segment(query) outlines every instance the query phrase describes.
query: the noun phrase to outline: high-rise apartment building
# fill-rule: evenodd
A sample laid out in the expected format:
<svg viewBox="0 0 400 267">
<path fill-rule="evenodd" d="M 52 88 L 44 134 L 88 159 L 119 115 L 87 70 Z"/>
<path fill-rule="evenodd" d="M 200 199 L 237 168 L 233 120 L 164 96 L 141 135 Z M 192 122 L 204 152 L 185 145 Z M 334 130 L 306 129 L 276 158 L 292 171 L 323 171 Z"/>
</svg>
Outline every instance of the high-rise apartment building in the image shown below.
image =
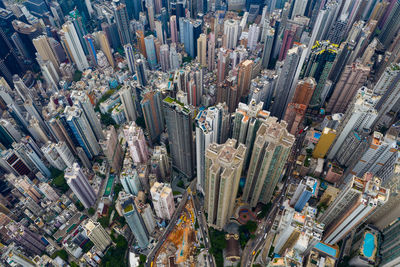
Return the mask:
<svg viewBox="0 0 400 267">
<path fill-rule="evenodd" d="M 168 154 L 165 146 L 155 146 L 153 150 L 153 154 L 151 158 L 151 164 L 152 172 L 156 174 L 158 178 L 163 180 L 165 181 L 170 173 L 170 164 Z"/>
<path fill-rule="evenodd" d="M 261 124 L 258 129 L 255 137 L 248 169 L 245 187 L 243 193 L 242 199 L 253 207 L 255 207 L 259 201 L 265 204 L 269 202 L 273 194 L 274 189 L 281 178 L 287 159 L 290 153 L 291 148 L 294 143 L 295 139 L 293 135 L 289 134 L 286 128 L 287 124 L 283 121 L 278 123 L 276 117 L 269 117 L 263 122 L 258 122 Z"/>
<path fill-rule="evenodd" d="M 239 36 L 239 21 L 231 19 L 229 19 L 224 22 L 224 39 L 225 37 L 224 43 L 224 47 L 228 49 L 235 49 L 237 45 L 237 43 Z"/>
<path fill-rule="evenodd" d="M 142 110 L 146 125 L 146 129 L 149 131 L 150 137 L 152 141 L 157 141 L 164 129 L 164 120 L 161 103 L 161 93 L 158 91 L 151 91 L 143 94 L 142 97 L 141 104 Z"/>
<path fill-rule="evenodd" d="M 50 44 L 49 39 L 50 38 L 44 35 L 42 35 L 32 40 L 33 44 L 35 47 L 42 60 L 49 60 L 53 65 L 57 72 L 58 73 L 59 72 L 59 68 L 58 68 L 60 63 Z"/>
<path fill-rule="evenodd" d="M 137 116 L 136 111 L 136 104 L 134 91 L 130 85 L 123 85 L 123 86 L 119 91 L 119 93 L 122 105 L 123 105 L 125 117 L 128 122 L 135 121 L 136 121 Z"/>
<path fill-rule="evenodd" d="M 97 198 L 95 192 L 89 182 L 87 177 L 78 163 L 74 163 L 72 168 L 66 168 L 64 176 L 67 183 L 71 189 L 86 209 L 92 207 L 95 203 Z"/>
<path fill-rule="evenodd" d="M 207 39 L 206 34 L 202 33 L 197 40 L 197 57 L 199 62 L 201 66 L 206 67 L 207 65 Z"/>
<path fill-rule="evenodd" d="M 205 209 L 208 214 L 208 224 L 218 229 L 222 229 L 232 215 L 237 193 L 238 192 L 239 182 L 242 170 L 246 148 L 243 144 L 239 144 L 236 149 L 236 140 L 232 139 L 228 139 L 225 144 L 211 144 L 206 151 L 206 160 L 205 164 L 206 168 L 205 180 Z"/>
<path fill-rule="evenodd" d="M 254 63 L 252 60 L 245 60 L 238 65 L 238 98 L 237 102 L 239 102 L 240 98 L 248 95 L 250 88 L 251 79 L 252 75 L 252 71 Z"/>
<path fill-rule="evenodd" d="M 176 100 L 168 97 L 162 101 L 163 108 L 163 112 L 166 124 L 169 140 L 172 163 L 172 166 L 191 179 L 194 174 L 195 164 L 194 143 L 192 130 L 193 128 L 192 116 L 193 112 L 191 108 Z"/>
<path fill-rule="evenodd" d="M 135 163 L 144 163 L 147 161 L 149 154 L 147 145 L 145 137 L 142 128 L 136 125 L 136 124 L 133 120 L 130 125 L 126 125 L 123 130 L 125 138 L 128 144 L 128 147 L 131 157 Z"/>
<path fill-rule="evenodd" d="M 398 217 L 384 228 L 382 232 L 383 236 L 382 242 L 380 246 L 379 252 L 383 260 L 380 262 L 380 266 L 385 267 L 393 267 L 399 265 L 400 261 L 400 245 L 398 241 L 398 234 L 400 230 L 400 219 Z"/>
<path fill-rule="evenodd" d="M 89 65 L 80 40 L 76 29 L 74 25 L 71 21 L 67 21 L 62 27 L 62 31 L 64 34 L 65 41 L 65 45 L 67 49 L 67 51 L 75 64 L 77 66 L 78 70 L 82 71 L 90 67 L 89 66 Z"/>
<path fill-rule="evenodd" d="M 152 198 L 153 206 L 156 214 L 158 218 L 170 220 L 175 210 L 174 198 L 173 196 L 171 187 L 169 185 L 157 182 L 156 181 L 152 187 L 151 187 L 150 191 Z"/>
<path fill-rule="evenodd" d="M 369 215 L 379 206 L 384 204 L 389 199 L 389 190 L 381 186 L 381 182 L 379 178 L 375 177 L 372 174 L 368 173 L 361 178 L 353 177 L 352 181 L 344 188 L 332 204 L 328 208 L 322 216 L 322 222 L 325 222 L 326 228 L 323 241 L 328 244 L 335 244 L 341 240 L 354 229 L 366 220 Z"/>
<path fill-rule="evenodd" d="M 105 55 L 107 59 L 109 64 L 114 68 L 115 66 L 114 58 L 113 57 L 111 48 L 110 43 L 105 32 L 103 31 L 97 31 L 99 32 L 94 32 L 93 34 L 96 38 L 100 45 L 100 49 L 102 50 Z"/>
<path fill-rule="evenodd" d="M 155 46 L 154 37 L 153 35 L 149 35 L 144 38 L 145 46 L 146 50 L 147 60 L 152 70 L 156 69 L 157 65 L 156 47 Z"/>
<path fill-rule="evenodd" d="M 269 63 L 272 55 L 272 50 L 274 42 L 275 32 L 274 28 L 270 27 L 269 26 L 266 30 L 266 34 L 265 36 L 263 53 L 262 58 L 262 64 L 263 68 L 268 68 Z"/>
<path fill-rule="evenodd" d="M 170 55 L 169 48 L 168 44 L 164 44 L 160 46 L 160 64 L 162 71 L 166 72 L 170 70 Z"/>
<path fill-rule="evenodd" d="M 133 48 L 131 44 L 127 44 L 125 45 L 124 46 L 124 50 L 126 58 L 126 59 L 128 66 L 130 72 L 133 73 L 135 72 L 135 66 L 134 68 L 135 61 L 134 52 Z"/>
<path fill-rule="evenodd" d="M 182 44 L 183 42 L 186 53 L 193 58 L 196 58 L 198 49 L 197 46 L 197 41 L 201 33 L 202 20 L 195 20 L 182 17 L 180 17 L 179 20 L 179 29 L 180 27 L 179 33 L 181 37 L 181 42 Z"/>
<path fill-rule="evenodd" d="M 177 21 L 177 17 L 174 15 L 170 17 L 170 25 L 171 39 L 172 43 L 176 43 L 178 42 L 178 38 Z"/>
<path fill-rule="evenodd" d="M 67 167 L 71 168 L 74 162 L 75 162 L 75 158 L 65 142 L 61 141 L 55 145 L 55 149 L 56 149 L 58 153 L 65 163 Z"/>
<path fill-rule="evenodd" d="M 126 45 L 127 44 L 132 43 L 132 37 L 129 25 L 129 20 L 126 5 L 118 1 L 114 1 L 112 6 L 114 14 L 115 21 L 117 25 L 118 32 L 120 40 L 122 45 Z"/>
<path fill-rule="evenodd" d="M 120 143 L 118 137 L 117 133 L 114 127 L 115 126 L 110 125 L 107 129 L 105 137 L 105 139 L 100 142 L 100 146 L 102 147 L 103 152 L 106 157 L 109 164 L 112 168 L 114 171 L 118 173 L 121 167 L 122 162 L 123 158 L 123 151 Z"/>
<path fill-rule="evenodd" d="M 197 175 L 197 188 L 204 193 L 205 179 L 205 151 L 211 143 L 224 144 L 228 138 L 230 127 L 230 114 L 228 111 L 228 106 L 224 103 L 220 103 L 215 106 L 207 108 L 209 109 L 200 111 L 196 118 L 196 153 Z"/>
<path fill-rule="evenodd" d="M 316 187 L 318 186 L 318 181 L 314 178 L 310 177 L 306 177 L 306 179 L 303 179 L 297 187 L 295 192 L 292 197 L 290 201 L 290 205 L 298 212 L 301 212 L 313 194 L 315 194 Z"/>
<path fill-rule="evenodd" d="M 103 252 L 110 245 L 111 245 L 112 241 L 109 235 L 105 230 L 100 224 L 99 222 L 96 222 L 91 219 L 88 219 L 88 220 L 84 226 L 84 227 L 86 234 L 89 238 L 94 244 L 96 248 Z"/>
<path fill-rule="evenodd" d="M 334 89 L 331 97 L 327 104 L 326 111 L 328 113 L 345 113 L 346 109 L 353 98 L 356 94 L 360 87 L 362 87 L 366 81 L 370 70 L 370 68 L 363 65 L 359 63 L 355 63 L 346 66 L 341 75 Z"/>
</svg>

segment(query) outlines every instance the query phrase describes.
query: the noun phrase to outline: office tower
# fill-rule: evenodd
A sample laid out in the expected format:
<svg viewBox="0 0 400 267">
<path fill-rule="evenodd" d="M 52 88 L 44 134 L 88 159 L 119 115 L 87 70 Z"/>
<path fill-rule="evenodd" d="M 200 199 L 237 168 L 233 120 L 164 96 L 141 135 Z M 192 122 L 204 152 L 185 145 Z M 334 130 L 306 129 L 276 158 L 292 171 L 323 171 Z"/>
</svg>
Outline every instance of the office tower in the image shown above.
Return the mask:
<svg viewBox="0 0 400 267">
<path fill-rule="evenodd" d="M 149 35 L 144 38 L 146 50 L 147 58 L 147 60 L 152 70 L 156 69 L 157 63 L 156 50 L 154 42 L 154 37 L 153 35 Z"/>
<path fill-rule="evenodd" d="M 156 174 L 158 178 L 160 178 L 165 181 L 170 173 L 170 164 L 168 154 L 165 146 L 155 146 L 153 150 L 153 154 L 151 158 L 151 163 L 152 173 Z"/>
<path fill-rule="evenodd" d="M 1 166 L 3 167 L 8 171 L 14 173 L 18 175 L 26 175 L 30 177 L 33 177 L 33 172 L 23 158 L 11 149 L 8 150 L 3 150 L 1 153 L 1 157 L 3 161 L 4 161 L 6 165 Z"/>
<path fill-rule="evenodd" d="M 163 183 L 155 182 L 150 191 L 155 212 L 158 218 L 162 219 L 171 220 L 175 210 L 174 198 L 173 196 L 171 187 L 168 185 Z"/>
<path fill-rule="evenodd" d="M 58 68 L 60 63 L 50 44 L 48 36 L 42 35 L 32 40 L 35 47 L 42 60 L 49 60 L 53 65 L 55 69 L 59 72 Z"/>
<path fill-rule="evenodd" d="M 152 31 L 154 31 L 155 26 L 154 17 L 154 5 L 153 1 L 146 1 L 146 5 L 148 17 L 150 29 Z"/>
<path fill-rule="evenodd" d="M 224 36 L 225 38 L 224 43 L 224 47 L 228 49 L 235 49 L 237 45 L 237 41 L 239 37 L 239 23 L 237 20 L 229 19 L 224 22 Z"/>
<path fill-rule="evenodd" d="M 230 56 L 231 50 L 229 50 L 225 49 L 227 48 L 221 47 L 217 53 L 218 53 L 217 72 L 217 83 L 219 84 L 223 82 L 228 74 L 229 67 L 230 61 Z"/>
<path fill-rule="evenodd" d="M 121 172 L 120 176 L 120 180 L 125 192 L 133 195 L 137 196 L 139 192 L 143 189 L 141 185 L 141 183 L 137 173 L 136 169 L 130 168 L 132 167 L 129 163 L 128 165 L 124 166 Z"/>
<path fill-rule="evenodd" d="M 80 71 L 82 71 L 88 68 L 89 66 L 87 59 L 82 46 L 78 35 L 75 27 L 73 23 L 69 21 L 68 21 L 63 25 L 62 30 L 63 35 L 64 33 L 65 42 L 68 52 L 72 58 L 72 60 Z"/>
<path fill-rule="evenodd" d="M 83 38 L 84 42 L 88 51 L 89 62 L 92 67 L 96 66 L 98 65 L 97 58 L 97 52 L 96 52 L 94 36 L 91 34 L 87 34 L 83 36 Z"/>
<path fill-rule="evenodd" d="M 330 99 L 327 105 L 326 112 L 331 113 L 344 113 L 348 106 L 351 101 L 356 94 L 359 88 L 363 86 L 367 79 L 370 69 L 370 68 L 362 65 L 358 63 L 354 63 L 346 66 L 341 75 L 337 83 Z"/>
<path fill-rule="evenodd" d="M 158 91 L 150 91 L 142 95 L 141 105 L 143 114 L 145 120 L 146 128 L 149 132 L 151 140 L 154 141 L 158 140 L 161 134 L 164 130 L 164 120 L 161 103 L 161 93 Z"/>
<path fill-rule="evenodd" d="M 7 120 L 3 119 L 0 119 L 0 142 L 3 146 L 7 148 L 7 149 L 12 147 L 12 143 L 20 141 L 22 137 L 20 132 Z"/>
<path fill-rule="evenodd" d="M 390 267 L 397 266 L 400 261 L 400 246 L 397 240 L 399 229 L 400 231 L 400 219 L 397 218 L 390 223 L 386 225 L 382 232 L 383 237 L 380 246 L 379 252 L 382 258 L 381 263 L 380 261 L 380 266 L 385 267 Z"/>
<path fill-rule="evenodd" d="M 84 226 L 84 227 L 86 234 L 90 240 L 94 243 L 95 247 L 102 252 L 110 245 L 111 245 L 112 241 L 109 235 L 105 230 L 100 224 L 99 222 L 96 222 L 91 219 L 88 219 L 88 220 Z"/>
<path fill-rule="evenodd" d="M 109 64 L 110 64 L 114 69 L 115 65 L 110 44 L 110 43 L 105 32 L 103 31 L 98 31 L 93 34 L 96 38 L 100 45 L 100 49 L 102 50 L 105 55 Z"/>
<path fill-rule="evenodd" d="M 17 52 L 11 44 L 8 39 L 5 32 L 5 28 L 0 29 L 0 67 L 0 72 L 1 76 L 5 78 L 6 81 L 10 84 L 12 84 L 12 75 L 16 74 L 20 75 L 24 73 L 25 69 L 21 58 L 19 58 Z"/>
<path fill-rule="evenodd" d="M 218 229 L 222 229 L 233 214 L 233 210 L 239 185 L 240 176 L 242 172 L 246 147 L 240 143 L 236 149 L 236 140 L 232 139 L 228 139 L 225 143 L 220 145 L 213 143 L 207 148 L 205 158 L 206 158 L 205 165 L 205 209 L 208 215 L 207 220 L 208 224 Z"/>
<path fill-rule="evenodd" d="M 192 123 L 193 111 L 189 107 L 178 101 L 167 96 L 162 102 L 163 108 L 163 113 L 166 123 L 172 161 L 172 165 L 183 174 L 189 178 L 193 177 L 195 168 L 194 163 L 195 159 L 194 150 L 194 143 L 192 130 L 193 128 L 193 121 Z"/>
<path fill-rule="evenodd" d="M 124 112 L 126 120 L 129 122 L 134 121 L 136 121 L 137 116 L 136 111 L 136 106 L 134 96 L 135 98 L 134 93 L 131 86 L 129 85 L 124 85 L 119 92 L 120 97 Z"/>
<path fill-rule="evenodd" d="M 137 124 L 133 120 L 129 125 L 125 125 L 123 130 L 126 141 L 127 141 L 129 150 L 131 157 L 135 163 L 144 163 L 147 161 L 149 154 L 146 141 L 145 138 L 142 128 L 136 125 Z"/>
<path fill-rule="evenodd" d="M 290 205 L 298 212 L 301 212 L 313 194 L 315 194 L 315 189 L 318 185 L 318 181 L 315 179 L 311 177 L 306 177 L 306 179 L 303 179 L 297 187 L 295 192 L 293 196 L 290 201 Z"/>
<path fill-rule="evenodd" d="M 206 61 L 207 55 L 207 39 L 206 34 L 203 33 L 199 35 L 201 36 L 197 39 L 197 57 L 199 62 L 201 66 L 206 67 L 207 65 L 207 59 Z"/>
<path fill-rule="evenodd" d="M 249 92 L 251 79 L 252 75 L 252 71 L 254 63 L 252 60 L 246 60 L 241 62 L 238 66 L 238 101 L 241 97 L 245 97 L 247 96 Z"/>
<path fill-rule="evenodd" d="M 15 242 L 15 243 L 23 248 L 25 252 L 32 256 L 40 255 L 44 252 L 46 247 L 41 239 L 41 236 L 33 232 L 23 225 L 19 223 L 13 221 L 6 226 L 7 232 L 11 240 Z"/>
<path fill-rule="evenodd" d="M 73 101 L 76 106 L 80 107 L 84 114 L 90 125 L 90 127 L 94 134 L 97 140 L 99 141 L 104 138 L 104 137 L 100 121 L 95 112 L 93 106 L 89 97 L 85 92 L 81 91 L 72 91 L 70 97 Z"/>
<path fill-rule="evenodd" d="M 316 79 L 317 85 L 310 103 L 310 107 L 315 107 L 323 105 L 328 92 L 324 90 L 327 79 L 338 51 L 337 47 L 329 43 L 329 41 L 324 41 L 318 42 L 313 46 L 311 52 L 308 62 L 304 67 L 303 73 L 303 77 L 312 77 Z"/>
<path fill-rule="evenodd" d="M 336 130 L 336 138 L 328 153 L 327 159 L 331 159 L 335 158 L 337 154 L 341 154 L 341 150 L 349 151 L 348 146 L 344 146 L 345 141 L 350 141 L 354 137 L 359 141 L 361 141 L 359 135 L 371 128 L 377 116 L 377 112 L 374 107 L 377 98 L 373 96 L 373 92 L 366 87 L 362 87 L 352 101 L 343 117 L 339 126 Z"/>
<path fill-rule="evenodd" d="M 92 187 L 89 183 L 88 179 L 81 168 L 78 163 L 74 163 L 72 167 L 65 170 L 64 178 L 65 178 L 67 183 L 76 196 L 78 198 L 85 208 L 91 208 L 95 203 L 97 198 L 95 192 Z"/>
<path fill-rule="evenodd" d="M 384 135 L 378 132 L 373 132 L 372 136 L 369 137 L 366 143 L 367 147 L 361 150 L 356 157 L 353 153 L 353 158 L 357 159 L 359 160 L 353 160 L 354 163 L 350 165 L 344 177 L 344 181 L 350 180 L 353 174 L 360 177 L 366 173 L 370 173 L 375 175 L 385 166 L 386 162 L 392 158 L 393 156 L 397 156 L 397 151 L 396 136 L 389 134 Z"/>
<path fill-rule="evenodd" d="M 225 143 L 228 137 L 230 128 L 230 116 L 227 105 L 224 103 L 220 103 L 213 107 L 209 107 L 208 109 L 200 111 L 196 118 L 196 153 L 197 175 L 197 188 L 204 193 L 205 179 L 205 152 L 209 145 L 212 143 L 222 144 Z"/>
<path fill-rule="evenodd" d="M 248 202 L 253 208 L 260 202 L 267 204 L 270 200 L 274 190 L 281 177 L 281 176 L 292 146 L 295 140 L 294 136 L 288 133 L 286 129 L 287 124 L 283 121 L 278 123 L 276 117 L 268 117 L 259 127 L 256 134 L 253 146 L 243 195 L 242 197 L 243 201 Z"/>
<path fill-rule="evenodd" d="M 207 62 L 207 66 L 209 71 L 213 71 L 215 68 L 215 34 L 211 32 L 208 37 L 208 49 Z"/>
<path fill-rule="evenodd" d="M 292 103 L 296 103 L 301 104 L 308 106 L 314 91 L 317 83 L 316 83 L 315 79 L 311 77 L 307 77 L 297 82 L 297 86 L 292 99 L 291 100 Z"/>
<path fill-rule="evenodd" d="M 127 44 L 132 43 L 132 35 L 130 31 L 129 24 L 129 20 L 126 5 L 117 1 L 113 1 L 113 6 L 114 18 L 117 25 L 118 32 L 120 40 L 122 45 L 126 45 Z"/>
<path fill-rule="evenodd" d="M 46 159 L 50 164 L 53 167 L 58 169 L 59 170 L 64 170 L 66 167 L 66 165 L 64 161 L 59 154 L 55 148 L 56 144 L 51 142 L 48 142 L 48 143 L 41 147 L 41 150 Z"/>
<path fill-rule="evenodd" d="M 322 238 L 323 230 L 323 225 L 318 223 L 315 218 L 316 208 L 308 207 L 302 212 L 296 212 L 293 208 L 289 206 L 288 202 L 284 202 L 284 209 L 277 228 L 277 234 L 275 240 L 275 245 L 274 252 L 282 256 L 289 253 L 290 255 L 293 250 L 295 255 L 301 259 L 303 256 L 307 255 Z"/>
<path fill-rule="evenodd" d="M 181 38 L 181 42 L 182 44 L 183 42 L 186 53 L 193 58 L 196 58 L 197 54 L 197 41 L 201 33 L 202 33 L 201 28 L 202 24 L 201 20 L 195 20 L 184 18 L 179 18 L 179 25 L 180 29 L 179 31 Z"/>
<path fill-rule="evenodd" d="M 127 223 L 132 233 L 135 237 L 137 244 L 140 248 L 146 248 L 149 244 L 149 234 L 143 219 L 138 210 L 132 196 L 128 196 L 122 200 L 121 199 L 121 204 L 123 209 L 123 213 Z"/>
<path fill-rule="evenodd" d="M 266 36 L 265 36 L 263 53 L 262 58 L 262 64 L 263 68 L 268 68 L 271 57 L 272 48 L 274 43 L 275 30 L 271 27 L 268 27 L 266 31 Z"/>
<path fill-rule="evenodd" d="M 170 17 L 170 23 L 171 39 L 172 43 L 176 43 L 178 42 L 178 38 L 177 21 L 177 17 L 174 15 Z"/>
<path fill-rule="evenodd" d="M 145 64 L 144 60 L 140 59 L 137 59 L 135 62 L 135 67 L 137 79 L 140 85 L 142 86 L 146 86 L 147 84 L 147 80 L 145 71 L 145 69 L 146 71 Z"/>
<path fill-rule="evenodd" d="M 400 98 L 400 85 L 399 81 L 400 77 L 400 64 L 396 63 L 389 66 L 382 75 L 375 86 L 373 90 L 375 94 L 382 96 L 376 104 L 375 107 L 378 113 L 375 124 L 379 126 L 383 125 L 387 126 L 383 120 L 382 122 L 382 117 L 389 113 L 393 108 L 398 111 L 398 107 L 396 107 L 396 104 Z"/>
<path fill-rule="evenodd" d="M 128 63 L 129 71 L 132 73 L 136 72 L 135 71 L 134 65 L 135 61 L 134 53 L 133 48 L 131 44 L 126 44 L 128 45 L 124 45 L 124 49 L 127 63 Z"/>
<path fill-rule="evenodd" d="M 67 106 L 65 110 L 66 118 L 66 122 L 72 132 L 72 134 L 77 142 L 82 148 L 85 152 L 88 158 L 91 159 L 96 156 L 100 153 L 100 147 L 93 131 L 87 118 L 81 109 L 77 106 Z"/>
<path fill-rule="evenodd" d="M 40 191 L 44 194 L 45 197 L 51 201 L 55 201 L 59 200 L 60 197 L 59 196 L 52 187 L 47 183 L 40 183 L 39 186 Z"/>
<path fill-rule="evenodd" d="M 334 141 L 336 137 L 336 131 L 337 130 L 326 127 L 323 130 L 321 135 L 314 149 L 312 154 L 314 158 L 324 158 L 326 155 L 330 147 Z"/>
<path fill-rule="evenodd" d="M 283 118 L 285 110 L 292 97 L 294 93 L 294 89 L 297 84 L 298 73 L 298 69 L 301 68 L 305 53 L 305 45 L 301 45 L 289 49 L 286 57 L 282 67 L 279 74 L 276 86 L 277 90 L 276 94 L 277 96 L 272 106 L 271 110 L 271 114 L 279 119 Z"/>
<path fill-rule="evenodd" d="M 328 244 L 335 244 L 341 240 L 354 229 L 364 222 L 369 215 L 376 209 L 378 205 L 383 205 L 388 200 L 389 194 L 389 190 L 381 186 L 381 182 L 379 178 L 375 177 L 372 174 L 366 173 L 363 178 L 358 178 L 354 176 L 352 180 L 340 193 L 333 203 L 328 208 L 322 216 L 322 221 L 326 226 L 323 241 Z M 353 196 L 350 200 L 349 198 L 353 193 Z"/>
<path fill-rule="evenodd" d="M 165 44 L 160 46 L 160 64 L 162 71 L 166 72 L 169 71 L 170 67 L 169 57 L 170 57 L 169 47 L 168 44 Z"/>
<path fill-rule="evenodd" d="M 303 16 L 306 9 L 307 3 L 307 1 L 305 0 L 296 0 L 294 3 L 291 15 L 291 19 L 293 20 L 296 16 Z"/>
<path fill-rule="evenodd" d="M 120 47 L 121 43 L 119 37 L 117 25 L 115 22 L 110 24 L 103 22 L 102 24 L 101 22 L 101 27 L 102 31 L 104 31 L 111 46 L 114 50 Z"/>
<path fill-rule="evenodd" d="M 105 139 L 100 142 L 100 146 L 102 147 L 103 152 L 106 157 L 109 164 L 116 173 L 118 173 L 121 168 L 124 153 L 120 144 L 117 133 L 115 129 L 111 124 L 107 129 L 105 137 Z"/>
<path fill-rule="evenodd" d="M 398 18 L 400 14 L 400 2 L 398 1 L 392 1 L 391 3 L 393 4 L 392 8 L 386 21 L 386 22 L 381 29 L 382 30 L 378 36 L 379 40 L 384 47 L 387 48 L 389 47 L 395 38 L 395 36 L 398 31 L 400 26 L 400 22 Z"/>
</svg>

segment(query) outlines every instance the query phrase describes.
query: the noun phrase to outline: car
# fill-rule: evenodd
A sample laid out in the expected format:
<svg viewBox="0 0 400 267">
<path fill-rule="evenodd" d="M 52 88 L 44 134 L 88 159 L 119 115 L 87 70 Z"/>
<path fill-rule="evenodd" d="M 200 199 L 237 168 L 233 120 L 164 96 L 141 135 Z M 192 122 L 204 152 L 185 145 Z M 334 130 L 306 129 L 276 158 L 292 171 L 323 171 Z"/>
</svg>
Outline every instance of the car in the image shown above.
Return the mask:
<svg viewBox="0 0 400 267">
<path fill-rule="evenodd" d="M 255 255 L 255 251 L 254 252 L 253 250 L 252 255 Z"/>
</svg>

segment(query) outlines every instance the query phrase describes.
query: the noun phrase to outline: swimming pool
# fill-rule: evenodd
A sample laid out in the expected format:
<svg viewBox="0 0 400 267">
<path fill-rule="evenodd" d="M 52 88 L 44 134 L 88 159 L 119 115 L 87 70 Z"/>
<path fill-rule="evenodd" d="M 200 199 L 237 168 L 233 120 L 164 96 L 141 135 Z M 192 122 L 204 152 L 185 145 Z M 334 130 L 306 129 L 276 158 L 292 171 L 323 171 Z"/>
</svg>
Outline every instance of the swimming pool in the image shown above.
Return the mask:
<svg viewBox="0 0 400 267">
<path fill-rule="evenodd" d="M 314 138 L 319 139 L 321 137 L 321 133 L 317 132 L 314 132 Z"/>
<path fill-rule="evenodd" d="M 315 249 L 319 250 L 323 252 L 328 255 L 332 256 L 333 258 L 337 258 L 338 251 L 334 248 L 323 243 L 319 242 L 319 243 L 315 245 Z"/>
<path fill-rule="evenodd" d="M 369 258 L 371 258 L 375 249 L 375 236 L 371 233 L 367 232 L 365 235 L 364 240 L 363 247 L 362 251 L 365 256 Z"/>
</svg>

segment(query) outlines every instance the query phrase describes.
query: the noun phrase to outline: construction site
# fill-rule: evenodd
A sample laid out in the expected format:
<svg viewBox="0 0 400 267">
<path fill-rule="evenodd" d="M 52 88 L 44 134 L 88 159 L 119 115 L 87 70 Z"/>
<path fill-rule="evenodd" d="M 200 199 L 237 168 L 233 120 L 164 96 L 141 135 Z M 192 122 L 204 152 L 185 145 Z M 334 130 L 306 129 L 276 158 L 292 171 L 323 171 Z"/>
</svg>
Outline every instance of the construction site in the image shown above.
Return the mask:
<svg viewBox="0 0 400 267">
<path fill-rule="evenodd" d="M 198 244 L 199 243 L 196 236 L 195 224 L 196 220 L 193 203 L 189 198 L 176 225 L 167 238 L 163 245 L 159 250 L 155 257 L 154 265 L 159 267 L 164 266 L 195 266 L 196 255 Z"/>
</svg>

